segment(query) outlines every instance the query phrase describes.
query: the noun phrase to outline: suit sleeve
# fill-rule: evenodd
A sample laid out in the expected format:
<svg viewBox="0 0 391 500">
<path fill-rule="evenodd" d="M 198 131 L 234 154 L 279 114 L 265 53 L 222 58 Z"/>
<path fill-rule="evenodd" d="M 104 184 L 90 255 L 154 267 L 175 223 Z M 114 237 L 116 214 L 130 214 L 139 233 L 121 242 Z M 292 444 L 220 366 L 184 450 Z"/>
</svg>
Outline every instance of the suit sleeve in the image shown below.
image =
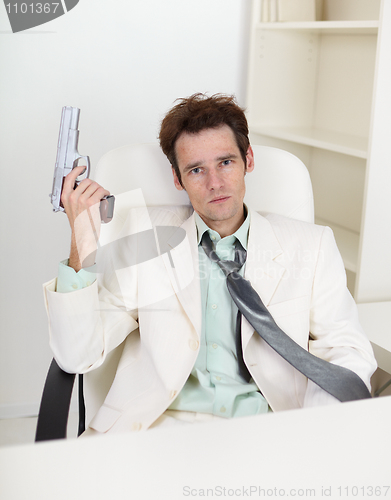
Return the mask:
<svg viewBox="0 0 391 500">
<path fill-rule="evenodd" d="M 67 293 L 56 293 L 56 278 L 44 285 L 45 303 L 49 321 L 50 344 L 55 358 L 61 368 L 69 373 L 84 373 L 99 367 L 104 361 L 108 353 L 114 349 L 126 339 L 128 335 L 139 327 L 139 307 L 146 304 L 141 297 L 139 278 L 140 274 L 139 263 L 143 266 L 145 254 L 156 255 L 145 246 L 144 234 L 154 226 L 179 226 L 189 215 L 189 208 L 150 209 L 141 207 L 124 211 L 124 220 L 119 217 L 106 226 L 106 236 L 102 240 L 97 256 L 96 281 L 86 287 Z M 149 292 L 154 281 L 146 280 L 144 270 L 144 295 Z M 152 275 L 152 279 L 158 283 L 159 276 Z M 140 240 L 134 239 L 133 235 L 140 235 Z"/>
<path fill-rule="evenodd" d="M 357 307 L 346 285 L 346 275 L 343 262 L 330 227 L 325 227 L 321 239 L 314 275 L 311 302 L 309 351 L 316 356 L 354 371 L 364 382 L 370 391 L 370 379 L 377 366 L 371 345 L 359 324 Z M 335 398 L 324 391 L 309 380 L 303 406 L 312 406 L 338 402 Z"/>
<path fill-rule="evenodd" d="M 77 291 L 69 293 L 60 293 L 55 291 L 56 279 L 44 284 L 45 304 L 49 322 L 49 342 L 55 358 L 60 367 L 65 371 L 71 373 L 85 373 L 99 367 L 104 361 L 108 353 L 120 344 L 127 336 L 131 332 L 138 328 L 137 314 L 126 310 L 115 295 L 108 291 L 101 288 L 96 280 L 92 285 Z"/>
<path fill-rule="evenodd" d="M 107 354 L 123 342 L 127 335 L 138 328 L 137 285 L 137 266 L 133 266 L 128 275 L 126 295 L 132 299 L 125 302 L 123 291 L 119 285 L 117 277 L 117 271 L 121 266 L 121 255 L 116 245 L 110 245 L 115 251 L 102 251 L 97 257 L 97 279 L 90 285 L 68 293 L 57 292 L 57 278 L 44 284 L 44 295 L 49 325 L 49 342 L 55 358 L 60 367 L 68 373 L 84 373 L 99 367 L 104 361 Z M 129 215 L 129 226 L 132 230 L 137 231 L 137 213 Z"/>
</svg>

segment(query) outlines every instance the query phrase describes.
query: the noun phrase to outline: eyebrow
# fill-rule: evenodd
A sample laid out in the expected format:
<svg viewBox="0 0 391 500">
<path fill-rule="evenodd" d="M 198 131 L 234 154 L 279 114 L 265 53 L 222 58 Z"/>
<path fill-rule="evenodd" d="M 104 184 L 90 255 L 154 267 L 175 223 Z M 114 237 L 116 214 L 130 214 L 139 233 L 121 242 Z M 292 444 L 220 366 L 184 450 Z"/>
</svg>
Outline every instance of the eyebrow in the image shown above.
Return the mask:
<svg viewBox="0 0 391 500">
<path fill-rule="evenodd" d="M 184 174 L 193 169 L 202 166 L 205 162 L 205 160 L 200 160 L 189 164 L 184 168 L 183 173 Z M 220 156 L 216 158 L 215 159 L 216 162 L 220 162 L 226 160 L 234 160 L 238 158 L 238 155 L 234 153 L 228 153 L 228 154 Z"/>
</svg>

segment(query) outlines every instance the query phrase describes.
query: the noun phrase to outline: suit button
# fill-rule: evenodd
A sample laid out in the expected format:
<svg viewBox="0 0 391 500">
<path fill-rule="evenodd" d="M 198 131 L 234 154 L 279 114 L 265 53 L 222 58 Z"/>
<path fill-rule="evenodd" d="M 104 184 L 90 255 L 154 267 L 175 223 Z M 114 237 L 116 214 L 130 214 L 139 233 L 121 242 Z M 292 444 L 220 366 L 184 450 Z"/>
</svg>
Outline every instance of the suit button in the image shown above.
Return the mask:
<svg viewBox="0 0 391 500">
<path fill-rule="evenodd" d="M 195 351 L 196 350 L 197 350 L 199 345 L 199 341 L 191 339 L 189 341 L 189 345 L 190 349 Z"/>
<path fill-rule="evenodd" d="M 140 431 L 142 427 L 142 424 L 138 422 L 134 422 L 132 425 L 132 431 Z"/>
</svg>

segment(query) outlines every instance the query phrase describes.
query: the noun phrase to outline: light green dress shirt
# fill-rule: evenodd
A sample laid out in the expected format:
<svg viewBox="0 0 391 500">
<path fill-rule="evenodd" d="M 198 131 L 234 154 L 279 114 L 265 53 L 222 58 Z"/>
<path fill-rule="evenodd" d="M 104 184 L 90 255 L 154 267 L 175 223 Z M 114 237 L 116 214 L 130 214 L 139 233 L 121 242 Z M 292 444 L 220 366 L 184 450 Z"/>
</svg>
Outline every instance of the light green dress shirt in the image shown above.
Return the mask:
<svg viewBox="0 0 391 500">
<path fill-rule="evenodd" d="M 256 385 L 251 379 L 249 384 L 239 374 L 235 342 L 237 309 L 228 291 L 224 274 L 217 264 L 211 261 L 206 255 L 201 245 L 203 233 L 207 230 L 214 244 L 217 255 L 223 260 L 234 260 L 235 243 L 237 239 L 247 251 L 247 245 L 250 217 L 249 212 L 246 219 L 240 228 L 232 235 L 223 238 L 215 231 L 209 228 L 199 216 L 195 214 L 197 229 L 202 310 L 202 328 L 199 353 L 192 371 L 185 385 L 169 409 L 207 413 L 228 418 L 246 416 L 269 412 L 269 406 Z M 244 265 L 239 272 L 243 275 Z"/>
<path fill-rule="evenodd" d="M 58 270 L 58 274 L 56 287 L 56 291 L 62 293 L 66 293 L 74 291 L 91 285 L 96 279 L 96 264 L 90 267 L 82 269 L 77 272 L 72 268 L 68 266 L 68 259 L 60 262 Z"/>
<path fill-rule="evenodd" d="M 240 228 L 232 235 L 222 238 L 217 232 L 210 229 L 196 213 L 195 216 L 198 238 L 199 264 L 202 307 L 202 328 L 199 353 L 196 362 L 186 383 L 169 409 L 213 414 L 222 417 L 228 418 L 255 415 L 271 411 L 265 399 L 252 379 L 247 383 L 239 374 L 235 342 L 237 309 L 228 291 L 224 274 L 216 263 L 211 262 L 200 245 L 203 233 L 208 230 L 218 255 L 223 260 L 233 260 L 236 238 L 246 250 L 250 219 L 249 212 L 246 219 Z M 95 279 L 95 266 L 83 269 L 77 273 L 67 265 L 68 261 L 61 261 L 59 268 L 56 291 L 64 293 L 69 292 L 89 286 Z M 244 265 L 239 273 L 243 275 Z"/>
</svg>

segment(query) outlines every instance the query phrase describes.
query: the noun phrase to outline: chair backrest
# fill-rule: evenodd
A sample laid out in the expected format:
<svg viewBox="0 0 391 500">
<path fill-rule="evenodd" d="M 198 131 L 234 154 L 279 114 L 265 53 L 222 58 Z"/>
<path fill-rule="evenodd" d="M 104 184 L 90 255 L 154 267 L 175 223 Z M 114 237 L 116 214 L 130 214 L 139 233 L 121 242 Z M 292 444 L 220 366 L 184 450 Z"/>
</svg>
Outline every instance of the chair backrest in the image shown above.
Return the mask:
<svg viewBox="0 0 391 500">
<path fill-rule="evenodd" d="M 134 190 L 141 189 L 146 206 L 161 206 L 184 205 L 184 211 L 188 212 L 190 205 L 186 192 L 177 190 L 174 185 L 169 162 L 157 144 L 141 144 L 125 146 L 108 152 L 98 163 L 94 177 L 98 182 L 116 196 L 114 220 L 105 227 L 111 233 L 119 229 L 129 209 L 140 205 L 140 197 L 134 195 Z M 283 150 L 264 146 L 253 146 L 255 161 L 255 170 L 246 176 L 246 194 L 245 201 L 248 206 L 261 213 L 274 213 L 309 222 L 314 221 L 314 207 L 311 181 L 306 167 L 298 158 Z M 84 376 L 85 397 L 88 423 L 102 404 L 113 380 L 123 346 L 118 346 L 107 358 L 102 366 Z"/>
</svg>

